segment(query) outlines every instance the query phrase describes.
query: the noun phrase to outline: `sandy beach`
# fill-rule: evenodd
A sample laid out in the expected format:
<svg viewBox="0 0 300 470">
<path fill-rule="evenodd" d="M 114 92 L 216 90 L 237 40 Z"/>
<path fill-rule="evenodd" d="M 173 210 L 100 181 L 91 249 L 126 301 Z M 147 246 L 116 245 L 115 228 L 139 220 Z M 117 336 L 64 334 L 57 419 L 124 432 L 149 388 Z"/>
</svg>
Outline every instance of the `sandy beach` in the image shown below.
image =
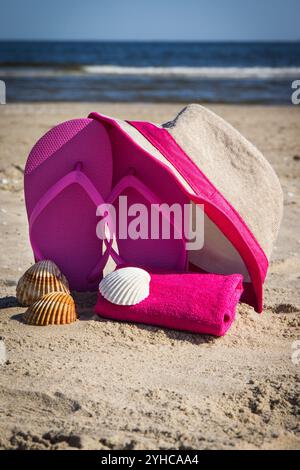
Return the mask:
<svg viewBox="0 0 300 470">
<path fill-rule="evenodd" d="M 121 118 L 152 121 L 160 123 L 170 119 L 182 108 L 182 104 L 104 103 L 27 103 L 0 106 L 0 339 L 6 350 L 6 361 L 0 362 L 0 449 L 300 449 L 299 419 L 300 413 L 300 166 L 300 106 L 269 107 L 258 105 L 214 105 L 209 107 L 231 123 L 261 150 L 277 172 L 284 190 L 284 218 L 272 258 L 265 288 L 264 312 L 260 315 L 244 303 L 238 306 L 237 319 L 226 336 L 218 339 L 209 336 L 188 334 L 160 328 L 101 320 L 92 314 L 97 294 L 75 295 L 80 320 L 71 325 L 40 328 L 22 324 L 21 317 L 25 309 L 18 306 L 15 297 L 16 284 L 20 276 L 34 261 L 29 243 L 23 191 L 23 170 L 28 153 L 38 138 L 51 127 L 64 120 L 86 116 L 91 110 Z"/>
</svg>

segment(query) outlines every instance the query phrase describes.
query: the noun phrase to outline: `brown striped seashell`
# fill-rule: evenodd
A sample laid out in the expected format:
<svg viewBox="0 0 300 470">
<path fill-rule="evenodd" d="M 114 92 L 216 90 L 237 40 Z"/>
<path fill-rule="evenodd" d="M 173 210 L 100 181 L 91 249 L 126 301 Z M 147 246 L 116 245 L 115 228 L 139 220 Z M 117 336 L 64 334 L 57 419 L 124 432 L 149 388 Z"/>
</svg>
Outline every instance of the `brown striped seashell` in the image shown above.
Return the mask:
<svg viewBox="0 0 300 470">
<path fill-rule="evenodd" d="M 52 292 L 57 292 L 70 293 L 69 288 L 68 281 L 55 263 L 49 260 L 44 260 L 36 263 L 27 270 L 20 279 L 17 285 L 16 292 L 17 301 L 22 305 L 28 306 L 35 302 L 46 294 Z"/>
<path fill-rule="evenodd" d="M 28 324 L 40 326 L 69 324 L 76 321 L 77 317 L 74 301 L 70 294 L 59 292 L 51 292 L 42 297 L 30 306 L 23 315 L 23 321 Z"/>
</svg>

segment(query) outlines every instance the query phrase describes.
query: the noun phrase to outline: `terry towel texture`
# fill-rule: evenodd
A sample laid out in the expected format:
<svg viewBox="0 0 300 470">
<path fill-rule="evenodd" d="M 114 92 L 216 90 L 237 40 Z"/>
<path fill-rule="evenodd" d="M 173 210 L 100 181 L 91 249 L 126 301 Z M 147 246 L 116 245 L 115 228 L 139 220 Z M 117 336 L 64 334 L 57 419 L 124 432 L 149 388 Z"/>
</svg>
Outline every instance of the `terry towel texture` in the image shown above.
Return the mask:
<svg viewBox="0 0 300 470">
<path fill-rule="evenodd" d="M 234 320 L 236 307 L 242 293 L 242 276 L 237 274 L 226 276 L 210 274 L 187 273 L 185 274 L 151 274 L 150 293 L 148 298 L 136 305 L 130 306 L 123 306 L 115 305 L 107 301 L 100 294 L 95 309 L 96 313 L 103 317 L 116 320 L 134 322 L 155 325 L 180 330 L 184 330 L 196 333 L 209 334 L 222 337 L 227 331 Z"/>
</svg>

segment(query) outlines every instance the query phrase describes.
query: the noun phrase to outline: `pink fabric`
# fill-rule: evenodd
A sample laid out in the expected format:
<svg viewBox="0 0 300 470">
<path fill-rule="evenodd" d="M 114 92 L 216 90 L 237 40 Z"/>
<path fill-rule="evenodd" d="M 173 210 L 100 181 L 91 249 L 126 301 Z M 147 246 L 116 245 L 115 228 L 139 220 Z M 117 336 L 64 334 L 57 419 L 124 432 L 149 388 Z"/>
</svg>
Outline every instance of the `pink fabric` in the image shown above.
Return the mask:
<svg viewBox="0 0 300 470">
<path fill-rule="evenodd" d="M 259 313 L 262 311 L 263 303 L 263 298 L 262 285 L 266 276 L 268 265 L 268 261 L 265 254 L 256 239 L 239 214 L 223 196 L 204 174 L 177 143 L 170 133 L 165 128 L 160 128 L 148 122 L 127 121 L 133 126 L 155 147 L 173 164 L 197 194 L 197 196 L 191 195 L 191 199 L 198 203 L 204 203 L 206 213 L 211 219 L 221 230 L 237 249 L 244 260 L 251 278 L 253 286 L 253 291 L 250 284 L 245 290 L 243 300 L 254 306 Z"/>
<path fill-rule="evenodd" d="M 115 305 L 107 301 L 100 294 L 95 309 L 96 313 L 103 317 L 116 320 L 142 323 L 198 333 L 222 336 L 226 333 L 234 320 L 236 307 L 242 292 L 242 276 L 238 274 L 226 276 L 211 274 L 186 273 L 182 274 L 151 274 L 150 293 L 148 298 L 134 306 L 123 306 Z"/>
<path fill-rule="evenodd" d="M 50 259 L 56 263 L 68 279 L 71 289 L 81 291 L 96 290 L 102 275 L 102 268 L 106 260 L 105 256 L 101 257 L 103 250 L 102 241 L 97 237 L 95 228 L 97 224 L 96 207 L 106 199 L 111 191 L 113 171 L 111 145 L 105 127 L 90 119 L 75 119 L 61 124 L 48 131 L 36 144 L 31 151 L 26 164 L 24 178 L 24 186 L 26 205 L 29 222 L 30 238 L 35 260 Z"/>
<path fill-rule="evenodd" d="M 127 121 L 134 127 L 172 163 L 195 191 L 197 195 L 190 194 L 177 178 L 177 182 L 183 194 L 196 203 L 204 204 L 207 215 L 220 229 L 241 255 L 247 267 L 252 283 L 245 284 L 242 300 L 250 304 L 260 313 L 263 307 L 263 283 L 265 279 L 268 267 L 268 261 L 261 247 L 241 217 L 219 191 L 214 186 L 177 143 L 171 135 L 164 129 L 146 122 Z M 119 134 L 135 143 L 131 138 L 114 119 L 94 112 L 88 116 L 105 125 L 106 124 L 117 130 Z M 157 167 L 165 167 L 166 171 L 174 176 L 173 172 L 145 151 L 149 160 L 155 160 Z"/>
</svg>

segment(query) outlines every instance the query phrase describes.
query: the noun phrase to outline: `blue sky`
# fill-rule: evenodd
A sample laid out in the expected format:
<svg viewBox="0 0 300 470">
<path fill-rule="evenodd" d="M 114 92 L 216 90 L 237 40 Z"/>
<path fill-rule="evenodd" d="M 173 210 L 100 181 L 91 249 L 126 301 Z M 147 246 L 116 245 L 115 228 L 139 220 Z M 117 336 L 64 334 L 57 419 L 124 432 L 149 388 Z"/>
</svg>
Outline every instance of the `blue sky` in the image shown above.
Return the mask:
<svg viewBox="0 0 300 470">
<path fill-rule="evenodd" d="M 0 0 L 0 39 L 15 39 L 124 40 L 300 40 L 300 0 Z"/>
</svg>

